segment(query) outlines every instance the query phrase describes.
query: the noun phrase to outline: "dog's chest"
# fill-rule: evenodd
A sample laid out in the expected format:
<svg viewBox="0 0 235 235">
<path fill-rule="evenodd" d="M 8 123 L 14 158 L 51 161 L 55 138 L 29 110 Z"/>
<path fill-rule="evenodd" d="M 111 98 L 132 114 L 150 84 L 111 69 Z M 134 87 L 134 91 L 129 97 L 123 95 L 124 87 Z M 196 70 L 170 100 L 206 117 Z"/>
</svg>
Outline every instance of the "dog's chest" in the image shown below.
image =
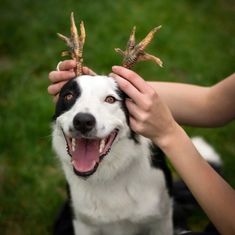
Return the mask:
<svg viewBox="0 0 235 235">
<path fill-rule="evenodd" d="M 75 216 L 87 223 L 97 225 L 110 223 L 114 223 L 118 221 L 129 221 L 133 223 L 138 223 L 144 220 L 142 219 L 149 220 L 160 218 L 164 214 L 166 209 L 169 208 L 169 197 L 165 188 L 164 181 L 161 171 L 154 170 L 151 177 L 148 177 L 148 181 L 144 182 L 143 179 L 136 179 L 123 181 L 119 179 L 119 181 L 111 185 L 91 186 L 77 186 L 72 188 L 72 197 Z"/>
</svg>

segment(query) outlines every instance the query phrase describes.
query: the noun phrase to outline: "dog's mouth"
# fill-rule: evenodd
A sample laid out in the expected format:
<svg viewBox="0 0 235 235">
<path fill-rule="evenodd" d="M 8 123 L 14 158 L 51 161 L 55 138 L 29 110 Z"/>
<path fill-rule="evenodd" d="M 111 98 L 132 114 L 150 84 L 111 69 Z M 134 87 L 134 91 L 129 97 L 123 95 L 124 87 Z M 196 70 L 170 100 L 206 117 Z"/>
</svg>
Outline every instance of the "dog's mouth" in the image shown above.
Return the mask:
<svg viewBox="0 0 235 235">
<path fill-rule="evenodd" d="M 91 139 L 85 138 L 73 138 L 65 136 L 66 141 L 67 143 L 67 147 L 68 153 L 71 157 L 71 162 L 73 166 L 74 171 L 77 175 L 85 177 L 92 175 L 97 169 L 102 159 L 107 155 L 110 150 L 115 139 L 118 133 L 117 129 L 113 130 L 108 136 L 102 139 L 98 138 Z"/>
</svg>

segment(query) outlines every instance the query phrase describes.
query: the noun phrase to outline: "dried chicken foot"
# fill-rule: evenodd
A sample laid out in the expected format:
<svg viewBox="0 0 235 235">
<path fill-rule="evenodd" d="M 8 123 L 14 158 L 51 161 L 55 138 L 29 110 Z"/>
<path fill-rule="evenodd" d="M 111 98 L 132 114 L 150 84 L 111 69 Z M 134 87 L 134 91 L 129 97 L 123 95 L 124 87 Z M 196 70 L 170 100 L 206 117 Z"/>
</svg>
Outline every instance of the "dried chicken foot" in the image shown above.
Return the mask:
<svg viewBox="0 0 235 235">
<path fill-rule="evenodd" d="M 75 71 L 76 76 L 78 76 L 82 75 L 83 54 L 83 48 L 85 41 L 85 39 L 86 35 L 84 26 L 83 21 L 81 21 L 80 26 L 80 35 L 78 35 L 78 33 L 76 25 L 74 19 L 74 15 L 72 11 L 70 19 L 71 21 L 71 29 L 70 27 L 71 34 L 70 38 L 58 33 L 57 35 L 64 41 L 69 48 L 69 50 L 68 51 L 64 51 L 62 52 L 62 56 L 65 56 L 69 55 L 76 61 L 77 65 Z"/>
<path fill-rule="evenodd" d="M 144 39 L 136 45 L 135 40 L 135 35 L 136 27 L 134 26 L 128 41 L 127 46 L 125 52 L 118 48 L 115 48 L 115 51 L 123 56 L 123 58 L 122 65 L 127 68 L 131 68 L 136 63 L 140 61 L 144 61 L 151 60 L 157 64 L 162 68 L 163 64 L 161 60 L 157 57 L 153 55 L 149 54 L 144 51 L 145 49 L 153 39 L 154 35 L 161 27 L 162 26 L 159 26 L 150 31 Z"/>
</svg>

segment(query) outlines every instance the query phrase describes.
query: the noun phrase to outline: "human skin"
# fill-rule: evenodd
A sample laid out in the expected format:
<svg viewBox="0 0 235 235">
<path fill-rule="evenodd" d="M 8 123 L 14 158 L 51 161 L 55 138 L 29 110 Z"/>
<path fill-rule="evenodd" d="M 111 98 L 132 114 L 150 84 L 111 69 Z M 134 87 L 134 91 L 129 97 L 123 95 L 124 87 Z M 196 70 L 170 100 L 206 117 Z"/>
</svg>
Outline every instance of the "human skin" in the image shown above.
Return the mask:
<svg viewBox="0 0 235 235">
<path fill-rule="evenodd" d="M 221 126 L 231 121 L 235 118 L 235 74 L 228 77 L 211 87 L 203 87 L 186 84 L 155 82 L 146 82 L 137 74 L 132 71 L 120 66 L 114 66 L 110 75 L 115 79 L 119 86 L 129 97 L 126 102 L 130 115 L 130 124 L 132 129 L 138 133 L 149 138 L 162 149 L 186 184 L 210 219 L 221 233 L 226 235 L 235 234 L 235 226 L 234 222 L 235 214 L 235 192 L 207 163 L 200 155 L 195 148 L 187 134 L 178 123 L 196 126 L 202 126 L 206 127 Z M 49 78 L 53 84 L 48 87 L 49 94 L 56 96 L 65 82 L 75 76 L 72 71 L 74 65 L 72 61 L 64 61 L 60 67 L 60 71 L 53 71 L 49 74 Z M 83 68 L 83 73 L 94 75 L 95 73 L 88 68 Z"/>
<path fill-rule="evenodd" d="M 127 107 L 130 113 L 130 125 L 134 131 L 149 138 L 162 149 L 176 170 L 188 186 L 190 190 L 210 219 L 221 233 L 226 235 L 235 234 L 235 227 L 234 223 L 235 213 L 235 192 L 231 186 L 218 175 L 200 155 L 184 130 L 174 119 L 171 112 L 171 107 L 176 109 L 175 105 L 177 96 L 171 101 L 166 102 L 156 91 L 158 87 L 157 83 L 151 85 L 145 82 L 138 74 L 119 66 L 113 66 L 114 73 L 110 74 L 117 82 L 119 86 L 129 97 L 127 101 Z M 215 100 L 209 99 L 207 104 L 210 111 L 205 114 L 206 120 L 203 125 L 210 125 L 208 116 L 222 112 L 228 113 L 215 118 L 213 125 L 219 125 L 226 123 L 235 118 L 234 108 L 235 106 L 235 75 L 231 76 L 212 87 L 202 91 L 199 98 L 204 94 L 203 100 L 207 95 Z M 180 91 L 178 96 L 185 96 L 183 110 L 174 115 L 179 119 L 183 116 L 183 120 L 198 125 L 202 120 L 196 121 L 194 110 L 187 111 L 184 105 L 189 105 L 191 102 L 196 103 L 192 94 L 192 90 L 188 92 L 189 87 L 187 85 L 187 91 Z M 200 93 L 199 88 L 193 86 L 192 89 Z M 182 106 L 182 102 L 179 103 L 178 109 Z M 196 105 L 200 110 L 200 105 Z M 184 89 L 185 85 L 180 87 Z"/>
</svg>

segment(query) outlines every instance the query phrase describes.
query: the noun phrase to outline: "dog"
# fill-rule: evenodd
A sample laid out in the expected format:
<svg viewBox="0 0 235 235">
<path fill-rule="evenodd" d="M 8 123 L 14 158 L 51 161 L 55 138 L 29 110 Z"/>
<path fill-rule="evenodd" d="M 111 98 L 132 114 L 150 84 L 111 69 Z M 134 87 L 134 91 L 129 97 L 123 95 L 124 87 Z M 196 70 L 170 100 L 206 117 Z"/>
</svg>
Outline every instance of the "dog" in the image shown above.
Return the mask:
<svg viewBox="0 0 235 235">
<path fill-rule="evenodd" d="M 148 139 L 133 132 L 130 128 L 129 124 L 128 111 L 125 105 L 126 96 L 118 87 L 113 78 L 106 76 L 98 76 L 82 75 L 67 82 L 61 90 L 56 106 L 53 124 L 52 144 L 64 172 L 69 188 L 71 199 L 73 233 L 79 235 L 173 235 L 172 208 L 172 183 L 171 174 L 164 157 L 160 150 Z"/>
</svg>

